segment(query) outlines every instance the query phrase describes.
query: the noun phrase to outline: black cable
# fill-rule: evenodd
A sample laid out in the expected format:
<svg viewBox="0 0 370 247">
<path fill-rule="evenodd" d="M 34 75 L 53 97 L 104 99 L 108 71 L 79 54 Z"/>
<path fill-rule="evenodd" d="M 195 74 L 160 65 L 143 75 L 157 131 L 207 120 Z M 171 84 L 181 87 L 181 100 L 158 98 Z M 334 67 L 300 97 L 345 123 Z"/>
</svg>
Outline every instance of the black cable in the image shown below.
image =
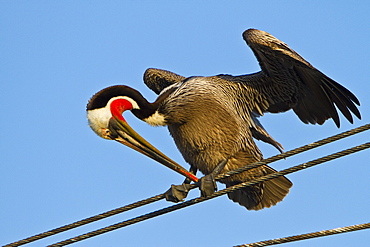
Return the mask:
<svg viewBox="0 0 370 247">
<path fill-rule="evenodd" d="M 365 224 L 361 224 L 343 227 L 328 230 L 324 230 L 305 234 L 303 234 L 292 236 L 281 238 L 252 243 L 234 246 L 235 247 L 255 247 L 268 246 L 297 241 L 326 236 L 354 231 L 368 229 L 370 228 L 370 223 L 363 223 Z"/>
<path fill-rule="evenodd" d="M 160 194 L 155 196 L 112 210 L 87 218 L 41 233 L 6 245 L 3 247 L 14 247 L 19 246 L 35 241 L 72 229 L 77 227 L 97 221 L 123 212 L 155 202 L 161 200 L 165 198 L 164 194 Z M 370 124 L 366 124 L 364 125 L 318 141 L 286 152 L 263 160 L 232 171 L 226 172 L 228 173 L 218 175 L 215 180 L 217 180 L 234 175 L 253 168 L 274 162 L 297 154 L 306 151 L 310 150 L 335 141 L 357 134 L 370 129 Z M 197 186 L 193 185 L 190 189 L 196 188 Z"/>
<path fill-rule="evenodd" d="M 130 225 L 152 218 L 186 207 L 208 200 L 245 187 L 254 185 L 277 177 L 282 176 L 315 166 L 316 165 L 335 159 L 370 148 L 370 142 L 351 148 L 317 159 L 311 161 L 306 163 L 291 167 L 275 173 L 270 174 L 245 182 L 236 185 L 216 192 L 208 197 L 200 197 L 190 200 L 178 204 L 145 214 L 144 215 L 121 222 L 93 231 L 56 243 L 49 246 L 50 247 L 55 247 L 68 245 L 80 241 L 111 231 Z"/>
</svg>

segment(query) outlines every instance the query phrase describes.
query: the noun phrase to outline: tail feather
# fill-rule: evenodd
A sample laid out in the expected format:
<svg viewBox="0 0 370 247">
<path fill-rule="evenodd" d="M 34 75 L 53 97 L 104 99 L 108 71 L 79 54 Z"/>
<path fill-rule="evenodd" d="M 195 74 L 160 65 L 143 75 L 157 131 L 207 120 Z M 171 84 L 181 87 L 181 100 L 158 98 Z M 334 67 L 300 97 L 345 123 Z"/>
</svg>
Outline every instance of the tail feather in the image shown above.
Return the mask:
<svg viewBox="0 0 370 247">
<path fill-rule="evenodd" d="M 285 196 L 289 193 L 289 189 L 292 187 L 292 183 L 286 177 L 282 176 L 258 184 L 253 186 L 248 186 L 243 188 L 239 190 L 234 191 L 228 194 L 229 199 L 245 207 L 249 210 L 259 210 L 273 206 L 284 199 Z M 231 181 L 226 183 L 226 188 L 237 184 L 242 182 Z M 277 171 L 265 165 L 264 169 L 266 169 L 267 174 L 272 173 Z"/>
</svg>

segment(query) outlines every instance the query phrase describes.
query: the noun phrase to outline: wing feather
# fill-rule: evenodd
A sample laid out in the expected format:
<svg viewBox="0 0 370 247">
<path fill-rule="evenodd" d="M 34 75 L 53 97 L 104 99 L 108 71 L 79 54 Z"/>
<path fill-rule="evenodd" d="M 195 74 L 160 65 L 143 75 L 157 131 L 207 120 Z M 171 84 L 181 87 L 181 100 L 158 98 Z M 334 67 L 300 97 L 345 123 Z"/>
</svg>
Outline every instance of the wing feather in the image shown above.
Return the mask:
<svg viewBox="0 0 370 247">
<path fill-rule="evenodd" d="M 227 83 L 235 83 L 241 85 L 245 89 L 244 92 L 240 92 L 244 98 L 244 103 L 249 106 L 241 108 L 240 111 L 247 109 L 257 112 L 261 115 L 265 112 L 277 113 L 286 111 L 292 109 L 303 123 L 322 124 L 327 120 L 331 118 L 339 128 L 340 122 L 337 108 L 349 122 L 353 123 L 353 113 L 357 118 L 361 119 L 361 115 L 356 105 L 360 105 L 359 101 L 354 94 L 344 87 L 325 75 L 314 67 L 286 44 L 270 34 L 266 32 L 254 29 L 248 29 L 243 34 L 243 38 L 252 50 L 256 57 L 261 67 L 262 71 L 257 73 L 246 75 L 237 76 L 225 75 L 219 75 L 215 77 L 209 77 L 210 83 L 217 78 L 228 81 Z M 175 83 L 181 82 L 186 78 L 177 74 L 164 70 L 149 68 L 144 74 L 144 83 L 158 95 L 165 88 Z M 249 116 L 252 112 L 240 113 Z"/>
<path fill-rule="evenodd" d="M 280 112 L 293 109 L 303 123 L 322 124 L 328 119 L 332 118 L 336 125 L 340 126 L 339 116 L 336 108 L 338 108 L 349 122 L 353 123 L 353 118 L 351 112 L 358 118 L 361 119 L 361 115 L 355 104 L 360 105 L 359 101 L 354 94 L 344 87 L 328 77 L 315 68 L 302 57 L 283 42 L 266 32 L 254 29 L 250 29 L 243 32 L 243 37 L 254 53 L 258 60 L 262 70 L 258 79 L 254 76 L 252 81 L 246 76 L 239 76 L 239 79 L 244 79 L 244 84 L 248 87 L 252 87 L 260 91 L 270 104 L 266 111 L 271 112 Z"/>
<path fill-rule="evenodd" d="M 173 84 L 181 81 L 185 79 L 187 79 L 186 78 L 175 73 L 166 70 L 150 68 L 145 71 L 143 78 L 145 84 L 152 90 L 157 94 L 161 94 L 159 93 L 165 88 Z"/>
</svg>

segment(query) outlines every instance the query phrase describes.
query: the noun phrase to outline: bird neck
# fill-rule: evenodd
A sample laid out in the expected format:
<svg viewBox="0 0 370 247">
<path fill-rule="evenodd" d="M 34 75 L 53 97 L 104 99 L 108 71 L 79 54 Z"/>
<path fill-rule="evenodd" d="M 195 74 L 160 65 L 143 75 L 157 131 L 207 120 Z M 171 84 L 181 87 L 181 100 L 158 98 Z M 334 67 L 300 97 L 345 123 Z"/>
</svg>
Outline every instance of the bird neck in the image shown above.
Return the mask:
<svg viewBox="0 0 370 247">
<path fill-rule="evenodd" d="M 143 98 L 138 101 L 138 104 L 140 109 L 132 109 L 132 112 L 135 116 L 149 124 L 153 126 L 163 126 L 167 125 L 166 118 L 164 114 L 158 111 L 159 107 L 163 104 L 165 103 L 165 101 L 168 97 L 176 88 L 170 88 L 170 89 L 166 91 L 159 95 L 155 102 L 151 103 L 150 103 L 145 99 Z"/>
<path fill-rule="evenodd" d="M 158 109 L 161 103 L 156 101 L 157 102 L 152 103 L 148 103 L 144 105 L 143 104 L 139 104 L 139 109 L 133 109 L 131 110 L 134 115 L 138 118 L 153 126 L 162 126 L 166 125 L 166 123 L 164 115 L 159 113 Z"/>
</svg>

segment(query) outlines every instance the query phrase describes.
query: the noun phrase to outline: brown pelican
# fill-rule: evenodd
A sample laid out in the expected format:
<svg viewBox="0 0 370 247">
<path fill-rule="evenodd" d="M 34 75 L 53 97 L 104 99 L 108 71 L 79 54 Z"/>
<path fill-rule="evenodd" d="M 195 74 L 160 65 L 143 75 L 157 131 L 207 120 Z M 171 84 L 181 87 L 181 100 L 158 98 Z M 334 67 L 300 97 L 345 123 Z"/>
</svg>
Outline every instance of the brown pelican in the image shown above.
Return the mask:
<svg viewBox="0 0 370 247">
<path fill-rule="evenodd" d="M 221 75 L 206 77 L 199 76 L 186 78 L 168 71 L 156 69 L 148 69 L 143 76 L 145 84 L 159 95 L 154 103 L 150 103 L 136 90 L 126 86 L 113 86 L 102 90 L 92 97 L 87 106 L 87 114 L 91 128 L 99 135 L 113 140 L 119 136 L 126 140 L 134 139 L 129 145 L 153 158 L 169 161 L 167 158 L 157 158 L 161 155 L 148 154 L 150 148 L 139 143 L 137 135 L 130 132 L 122 116 L 123 111 L 130 110 L 138 118 L 152 125 L 167 125 L 170 132 L 178 148 L 195 173 L 198 168 L 205 175 L 200 184 L 202 195 L 206 196 L 214 192 L 215 188 L 213 177 L 219 173 L 223 173 L 262 159 L 262 155 L 252 137 L 270 143 L 280 150 L 282 146 L 268 134 L 256 118 L 267 112 L 276 113 L 292 109 L 303 123 L 322 124 L 328 119 L 332 118 L 336 125 L 341 126 L 336 107 L 338 108 L 349 122 L 353 123 L 351 112 L 360 119 L 360 113 L 355 104 L 359 105 L 358 99 L 348 90 L 315 68 L 284 43 L 266 32 L 250 28 L 243 33 L 243 38 L 253 51 L 258 60 L 262 70 L 257 73 L 239 76 Z M 286 196 L 292 184 L 286 177 L 279 177 L 260 184 L 229 193 L 229 198 L 248 209 L 257 210 L 275 205 Z M 272 168 L 266 165 L 221 180 L 227 187 L 274 172 Z M 174 191 L 182 191 L 186 197 L 188 181 L 181 186 L 175 187 Z M 180 195 L 174 195 L 179 200 L 184 198 Z"/>
</svg>

